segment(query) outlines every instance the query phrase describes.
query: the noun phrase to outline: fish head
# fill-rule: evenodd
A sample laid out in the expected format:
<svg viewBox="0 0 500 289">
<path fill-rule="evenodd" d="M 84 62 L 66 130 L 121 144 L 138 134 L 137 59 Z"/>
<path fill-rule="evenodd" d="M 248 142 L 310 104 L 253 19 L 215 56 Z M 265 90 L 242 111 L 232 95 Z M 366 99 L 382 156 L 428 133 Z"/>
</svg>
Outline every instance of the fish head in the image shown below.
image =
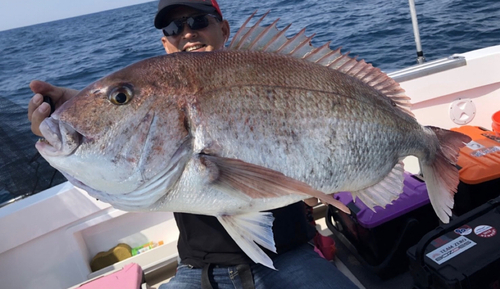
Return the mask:
<svg viewBox="0 0 500 289">
<path fill-rule="evenodd" d="M 158 68 L 162 59 L 150 59 L 132 65 L 103 78 L 88 86 L 62 105 L 48 118 L 41 123 L 40 127 L 44 140 L 37 142 L 36 147 L 40 153 L 50 164 L 61 172 L 74 185 L 87 191 L 90 195 L 103 200 L 134 193 L 149 196 L 148 203 L 154 202 L 159 196 L 150 196 L 151 190 L 155 189 L 157 194 L 168 189 L 180 174 L 183 161 L 190 153 L 189 133 L 185 125 L 183 112 L 177 100 L 178 91 L 169 86 L 168 77 L 161 76 L 167 67 Z"/>
</svg>

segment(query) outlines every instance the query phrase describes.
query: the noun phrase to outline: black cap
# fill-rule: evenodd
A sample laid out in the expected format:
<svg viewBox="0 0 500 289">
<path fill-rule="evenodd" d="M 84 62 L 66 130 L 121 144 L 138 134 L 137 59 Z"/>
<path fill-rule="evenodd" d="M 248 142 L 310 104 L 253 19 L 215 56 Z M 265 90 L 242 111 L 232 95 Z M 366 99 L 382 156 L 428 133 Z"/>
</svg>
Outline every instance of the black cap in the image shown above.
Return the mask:
<svg viewBox="0 0 500 289">
<path fill-rule="evenodd" d="M 154 24 L 157 29 L 161 29 L 165 27 L 167 23 L 165 23 L 165 17 L 171 9 L 180 6 L 186 6 L 191 7 L 202 12 L 210 13 L 214 13 L 220 16 L 222 20 L 222 14 L 219 7 L 218 3 L 214 0 L 182 0 L 184 1 L 176 0 L 160 0 L 158 6 L 158 11 L 156 15 L 154 20 Z"/>
</svg>

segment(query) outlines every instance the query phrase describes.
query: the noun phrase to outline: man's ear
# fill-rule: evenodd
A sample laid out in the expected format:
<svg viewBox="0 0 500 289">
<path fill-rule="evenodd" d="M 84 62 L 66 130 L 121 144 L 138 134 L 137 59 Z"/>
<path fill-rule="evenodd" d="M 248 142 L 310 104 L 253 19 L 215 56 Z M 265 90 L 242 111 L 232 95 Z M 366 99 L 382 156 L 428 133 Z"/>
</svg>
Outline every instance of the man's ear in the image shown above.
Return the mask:
<svg viewBox="0 0 500 289">
<path fill-rule="evenodd" d="M 161 38 L 162 44 L 167 54 L 170 52 L 167 50 L 167 44 L 168 40 L 167 40 L 166 36 L 164 36 Z"/>
<path fill-rule="evenodd" d="M 228 40 L 230 35 L 230 29 L 229 22 L 227 20 L 223 20 L 222 23 L 222 30 L 225 41 L 224 42 L 225 44 Z"/>
</svg>

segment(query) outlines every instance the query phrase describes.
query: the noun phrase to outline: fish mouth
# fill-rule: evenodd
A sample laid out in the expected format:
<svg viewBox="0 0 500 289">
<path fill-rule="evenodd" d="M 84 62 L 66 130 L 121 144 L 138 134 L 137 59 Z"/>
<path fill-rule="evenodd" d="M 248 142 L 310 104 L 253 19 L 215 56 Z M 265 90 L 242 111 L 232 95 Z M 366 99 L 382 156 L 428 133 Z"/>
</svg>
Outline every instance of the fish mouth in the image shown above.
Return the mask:
<svg viewBox="0 0 500 289">
<path fill-rule="evenodd" d="M 68 124 L 53 118 L 54 117 L 49 117 L 40 124 L 40 130 L 43 136 L 36 144 L 37 150 L 44 156 L 67 156 L 73 154 L 76 149 L 80 146 L 83 136 L 75 130 L 72 126 Z"/>
</svg>

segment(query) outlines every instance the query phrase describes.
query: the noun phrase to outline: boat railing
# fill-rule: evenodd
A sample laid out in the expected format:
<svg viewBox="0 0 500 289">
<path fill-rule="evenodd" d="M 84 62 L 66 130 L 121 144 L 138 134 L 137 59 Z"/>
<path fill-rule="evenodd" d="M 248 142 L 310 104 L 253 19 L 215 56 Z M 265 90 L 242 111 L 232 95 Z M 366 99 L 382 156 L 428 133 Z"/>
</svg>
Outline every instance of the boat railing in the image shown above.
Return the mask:
<svg viewBox="0 0 500 289">
<path fill-rule="evenodd" d="M 388 73 L 388 77 L 389 76 L 398 82 L 402 82 L 429 75 L 459 67 L 467 65 L 465 57 L 458 55 L 453 55 L 448 57 L 421 64 L 416 65 L 403 69 L 394 72 Z"/>
</svg>

